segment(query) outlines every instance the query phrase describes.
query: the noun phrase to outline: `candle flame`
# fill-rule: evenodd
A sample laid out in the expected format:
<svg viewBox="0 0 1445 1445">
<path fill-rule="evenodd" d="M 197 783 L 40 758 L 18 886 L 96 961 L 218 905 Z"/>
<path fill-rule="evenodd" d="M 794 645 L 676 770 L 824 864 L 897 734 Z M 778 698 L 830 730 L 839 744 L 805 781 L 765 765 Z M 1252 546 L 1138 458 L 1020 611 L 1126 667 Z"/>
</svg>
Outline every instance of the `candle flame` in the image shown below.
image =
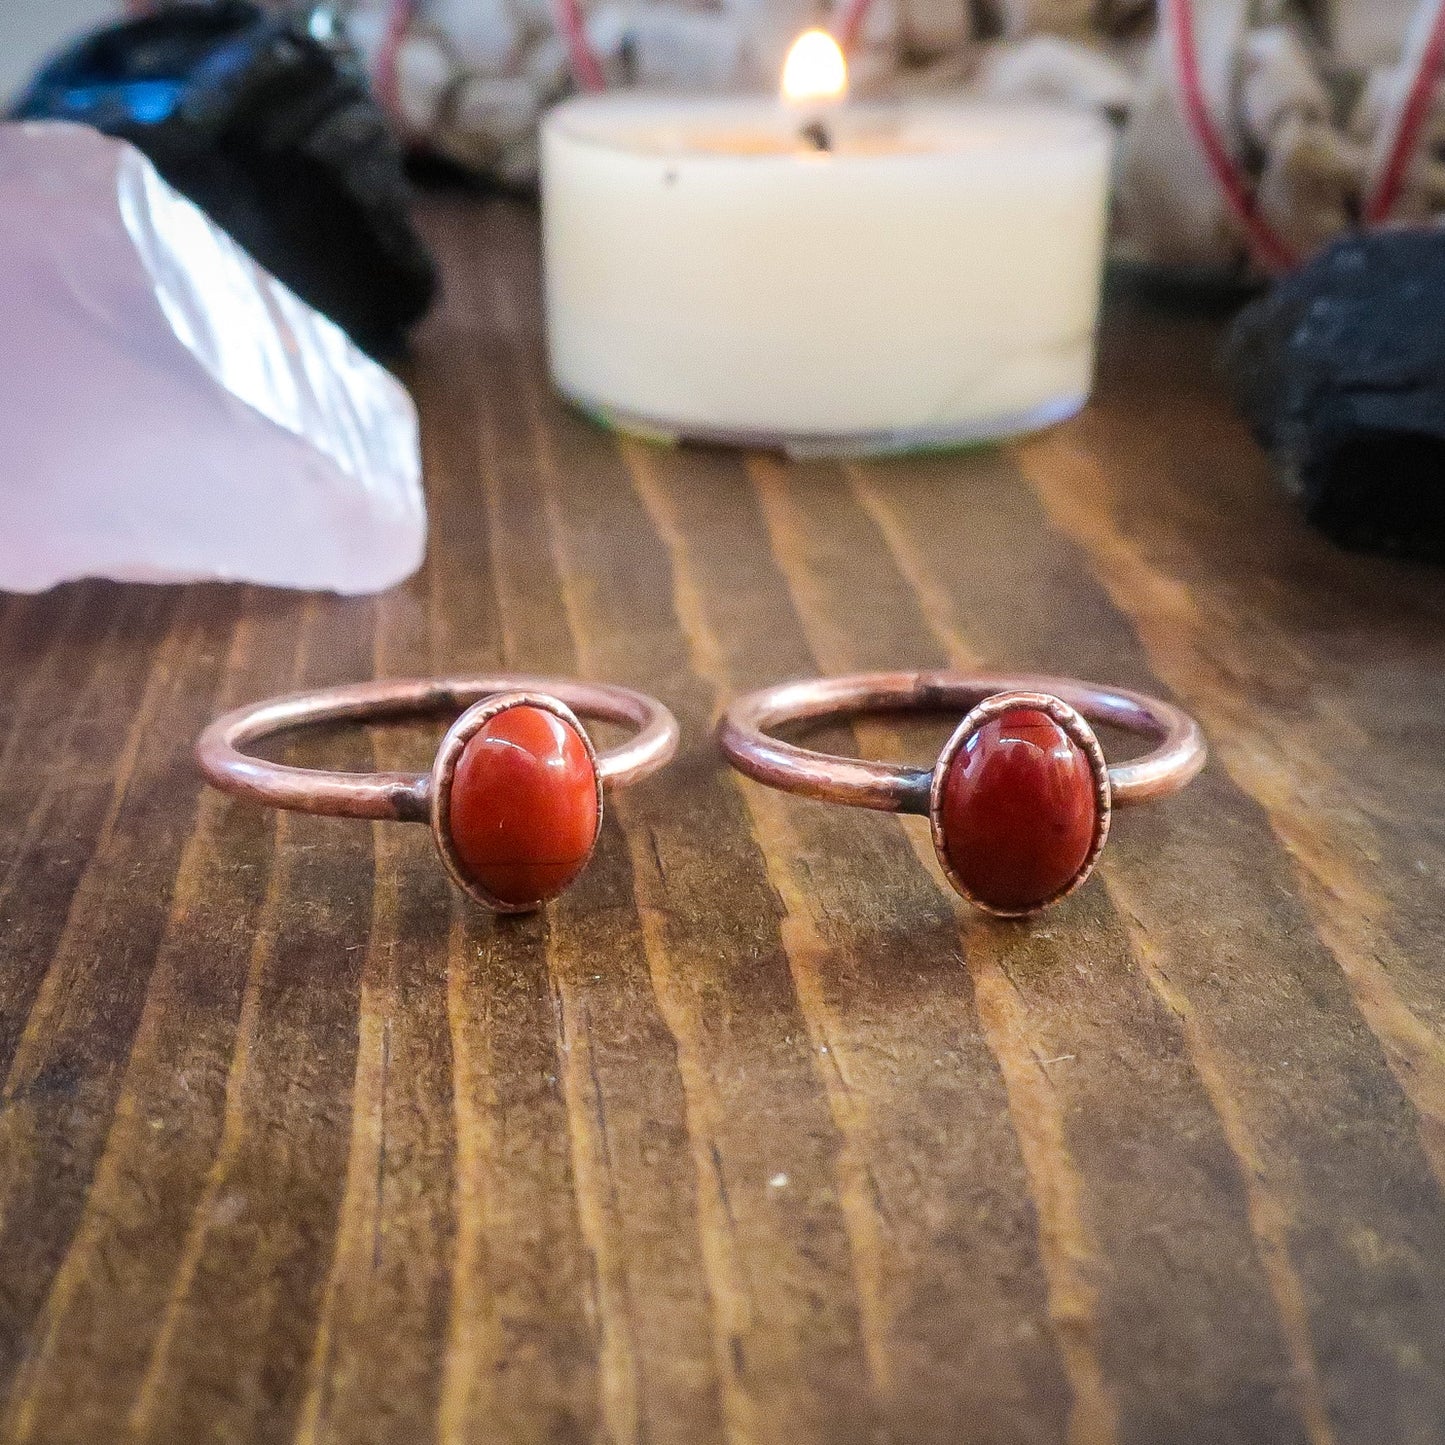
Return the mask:
<svg viewBox="0 0 1445 1445">
<path fill-rule="evenodd" d="M 782 85 L 784 98 L 790 102 L 805 102 L 839 99 L 846 93 L 848 81 L 846 62 L 842 51 L 835 39 L 824 30 L 812 29 L 802 34 L 793 45 L 785 62 Z"/>
</svg>

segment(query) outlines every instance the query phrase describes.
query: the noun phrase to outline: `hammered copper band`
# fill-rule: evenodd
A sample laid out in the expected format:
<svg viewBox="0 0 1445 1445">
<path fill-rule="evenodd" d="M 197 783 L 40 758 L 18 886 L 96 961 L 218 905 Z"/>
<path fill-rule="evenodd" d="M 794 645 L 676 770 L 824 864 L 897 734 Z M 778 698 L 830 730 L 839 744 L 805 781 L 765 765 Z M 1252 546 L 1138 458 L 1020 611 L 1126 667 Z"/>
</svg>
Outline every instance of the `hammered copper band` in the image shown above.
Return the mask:
<svg viewBox="0 0 1445 1445">
<path fill-rule="evenodd" d="M 206 779 L 219 789 L 278 808 L 331 816 L 424 823 L 431 822 L 432 773 L 351 773 L 298 768 L 254 757 L 241 749 L 270 737 L 307 727 L 342 722 L 372 723 L 461 713 L 484 699 L 501 693 L 540 693 L 557 700 L 582 717 L 637 728 L 635 736 L 616 747 L 596 753 L 596 772 L 601 783 L 615 788 L 642 779 L 664 766 L 676 750 L 679 729 L 669 709 L 645 694 L 612 685 L 512 674 L 425 679 L 381 680 L 290 695 L 243 707 L 220 717 L 205 730 L 196 744 L 196 758 Z"/>
<path fill-rule="evenodd" d="M 964 675 L 938 671 L 865 674 L 791 682 L 755 692 L 730 704 L 718 725 L 718 743 L 724 755 L 744 774 L 769 786 L 815 799 L 884 811 L 929 815 L 934 768 L 828 755 L 783 742 L 767 734 L 772 727 L 893 711 L 963 714 L 997 694 L 1042 694 L 1062 700 L 1089 722 L 1108 725 L 1152 740 L 1158 745 L 1144 756 L 1107 767 L 1113 806 L 1135 804 L 1170 794 L 1184 787 L 1203 767 L 1208 750 L 1195 719 L 1170 704 L 1145 695 L 1075 680 L 1035 676 Z"/>
</svg>

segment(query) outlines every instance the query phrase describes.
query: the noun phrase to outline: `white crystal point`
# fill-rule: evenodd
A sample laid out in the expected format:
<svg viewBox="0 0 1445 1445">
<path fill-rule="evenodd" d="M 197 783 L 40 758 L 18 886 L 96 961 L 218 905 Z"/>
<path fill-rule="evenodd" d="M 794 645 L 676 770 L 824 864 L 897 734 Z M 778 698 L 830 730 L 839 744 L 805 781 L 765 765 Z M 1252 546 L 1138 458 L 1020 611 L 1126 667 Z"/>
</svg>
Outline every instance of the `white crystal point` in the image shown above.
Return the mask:
<svg viewBox="0 0 1445 1445">
<path fill-rule="evenodd" d="M 283 287 L 192 204 L 169 187 L 136 148 L 77 125 L 33 122 L 0 124 L 0 590 L 37 591 L 85 575 L 158 582 L 221 579 L 358 593 L 385 589 L 410 575 L 424 558 L 426 531 L 415 408 L 404 388 L 324 317 Z"/>
</svg>

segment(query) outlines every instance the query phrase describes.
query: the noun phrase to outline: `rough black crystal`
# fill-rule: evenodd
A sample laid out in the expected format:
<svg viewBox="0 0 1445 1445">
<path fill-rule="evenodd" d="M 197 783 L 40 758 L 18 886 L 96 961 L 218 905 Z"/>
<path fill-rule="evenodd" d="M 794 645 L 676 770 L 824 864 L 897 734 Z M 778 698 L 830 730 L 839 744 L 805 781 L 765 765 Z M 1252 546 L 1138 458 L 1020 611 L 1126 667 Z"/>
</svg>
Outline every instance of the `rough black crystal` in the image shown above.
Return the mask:
<svg viewBox="0 0 1445 1445">
<path fill-rule="evenodd" d="M 425 312 L 435 289 L 434 264 L 410 220 L 401 151 L 358 69 L 312 35 L 297 13 L 268 13 L 246 0 L 172 4 L 149 16 L 100 29 L 57 56 L 42 69 L 15 108 L 17 118 L 76 120 L 136 144 L 170 183 L 195 202 L 295 293 L 339 323 L 364 348 L 380 355 L 400 349 L 407 328 Z"/>
<path fill-rule="evenodd" d="M 1224 356 L 1237 402 L 1304 505 L 1308 518 L 1341 544 L 1360 549 L 1445 560 L 1445 232 L 1423 228 L 1345 237 L 1244 310 L 1236 320 Z"/>
</svg>

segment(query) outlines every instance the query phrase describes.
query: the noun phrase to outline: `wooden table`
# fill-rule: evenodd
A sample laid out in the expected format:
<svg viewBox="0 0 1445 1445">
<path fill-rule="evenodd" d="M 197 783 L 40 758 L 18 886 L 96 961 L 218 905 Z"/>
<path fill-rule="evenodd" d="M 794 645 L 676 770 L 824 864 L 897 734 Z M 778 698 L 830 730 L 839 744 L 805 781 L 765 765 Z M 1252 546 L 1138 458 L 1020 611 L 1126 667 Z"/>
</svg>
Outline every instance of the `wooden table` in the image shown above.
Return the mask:
<svg viewBox="0 0 1445 1445">
<path fill-rule="evenodd" d="M 228 588 L 68 587 L 0 610 L 0 1345 L 6 1442 L 213 1441 L 1010 1442 L 1445 1441 L 1445 579 L 1436 571 L 1343 555 L 1301 525 L 1210 378 L 1216 326 L 1123 303 L 1111 314 L 1099 400 L 1070 425 L 1006 450 L 849 467 L 619 443 L 550 399 L 540 363 L 534 219 L 511 204 L 443 199 L 425 213 L 448 280 L 413 362 L 434 509 L 429 564 L 409 586 L 366 601 Z M 817 670 L 978 664 L 1072 673 L 1170 693 L 1201 716 L 1215 749 L 1208 773 L 1179 799 L 1122 815 L 1096 881 L 1034 927 L 993 923 L 958 904 L 931 864 L 924 825 L 776 796 L 729 776 L 708 741 L 718 704 L 741 689 Z M 274 815 L 201 790 L 187 749 L 214 711 L 276 691 L 360 677 L 510 666 L 612 679 L 658 692 L 682 719 L 685 751 L 663 778 L 618 797 L 585 879 L 545 916 L 499 922 L 458 902 L 420 829 Z M 424 767 L 433 739 L 401 730 L 306 740 L 300 761 Z M 938 730 L 860 727 L 856 744 L 927 757 Z"/>
</svg>

